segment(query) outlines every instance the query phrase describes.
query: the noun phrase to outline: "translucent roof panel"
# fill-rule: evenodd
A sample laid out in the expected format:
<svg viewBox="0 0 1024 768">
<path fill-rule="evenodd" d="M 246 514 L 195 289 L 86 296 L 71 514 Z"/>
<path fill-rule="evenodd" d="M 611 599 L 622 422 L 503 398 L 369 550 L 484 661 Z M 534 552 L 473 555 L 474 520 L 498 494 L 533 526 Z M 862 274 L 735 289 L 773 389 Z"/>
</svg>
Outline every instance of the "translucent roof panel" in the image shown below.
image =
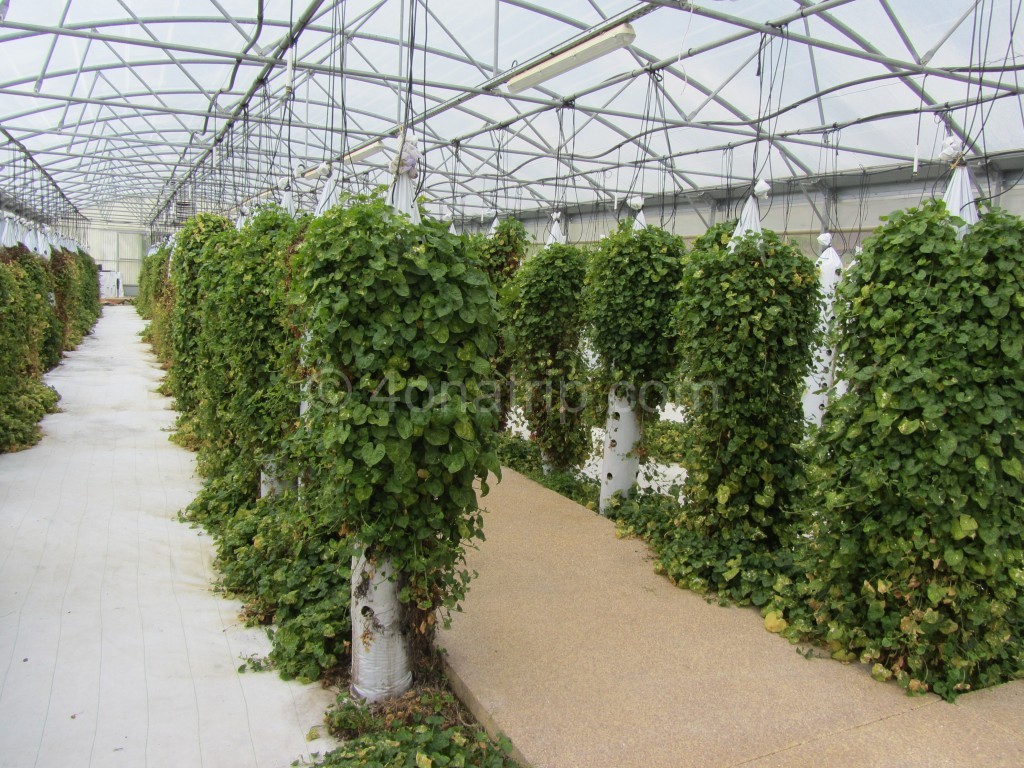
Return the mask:
<svg viewBox="0 0 1024 768">
<path fill-rule="evenodd" d="M 327 184 L 359 192 L 390 181 L 388 166 L 404 128 L 414 133 L 424 154 L 419 189 L 434 215 L 487 218 L 495 211 L 541 211 L 649 196 L 680 196 L 746 188 L 757 178 L 814 181 L 934 161 L 948 136 L 963 143 L 968 160 L 981 164 L 1024 153 L 1020 37 L 1021 0 L 654 0 L 558 0 L 544 3 L 519 0 L 95 0 L 11 0 L 0 30 L 0 204 L 44 216 L 54 206 L 96 219 L 170 228 L 192 211 L 211 210 L 232 214 L 289 189 L 311 210 Z M 634 33 L 629 44 L 521 90 L 513 87 L 519 76 L 560 57 L 579 55 L 625 23 Z"/>
</svg>

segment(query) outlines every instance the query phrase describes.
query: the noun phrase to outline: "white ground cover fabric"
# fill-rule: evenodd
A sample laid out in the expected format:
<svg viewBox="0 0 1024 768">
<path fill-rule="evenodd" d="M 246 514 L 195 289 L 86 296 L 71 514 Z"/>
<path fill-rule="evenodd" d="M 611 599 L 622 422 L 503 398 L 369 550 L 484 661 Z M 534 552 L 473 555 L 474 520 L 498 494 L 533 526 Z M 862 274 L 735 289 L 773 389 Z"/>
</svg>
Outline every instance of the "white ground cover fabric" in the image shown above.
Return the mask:
<svg viewBox="0 0 1024 768">
<path fill-rule="evenodd" d="M 0 456 L 0 764 L 1 768 L 99 766 L 279 767 L 334 746 L 327 739 L 305 740 L 333 698 L 325 688 L 281 681 L 274 673 L 237 673 L 243 657 L 265 655 L 271 647 L 263 629 L 246 627 L 238 620 L 239 605 L 212 592 L 214 551 L 209 537 L 178 521 L 177 514 L 198 490 L 193 456 L 166 439 L 175 416 L 168 400 L 155 392 L 163 373 L 137 336 L 143 325 L 132 307 L 107 307 L 94 333 L 47 378 L 62 395 L 61 412 L 44 419 L 42 443 L 27 451 Z"/>
</svg>

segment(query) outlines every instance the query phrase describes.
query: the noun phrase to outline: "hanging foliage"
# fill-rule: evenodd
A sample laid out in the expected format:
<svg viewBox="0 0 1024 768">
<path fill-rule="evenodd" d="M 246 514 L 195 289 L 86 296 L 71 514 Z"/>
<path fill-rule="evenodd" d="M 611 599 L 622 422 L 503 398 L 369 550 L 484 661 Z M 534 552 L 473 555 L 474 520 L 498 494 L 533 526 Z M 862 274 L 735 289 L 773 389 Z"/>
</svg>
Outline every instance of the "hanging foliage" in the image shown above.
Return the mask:
<svg viewBox="0 0 1024 768">
<path fill-rule="evenodd" d="M 585 421 L 583 411 L 587 373 L 580 351 L 582 324 L 582 296 L 586 267 L 585 252 L 571 245 L 551 244 L 527 261 L 512 280 L 506 317 L 511 330 L 512 343 L 509 351 L 527 423 L 548 463 L 556 470 L 566 470 L 580 466 L 588 456 L 590 447 L 589 428 Z"/>
<path fill-rule="evenodd" d="M 55 311 L 63 329 L 63 348 L 70 349 L 76 347 L 91 330 L 100 314 L 98 279 L 98 266 L 88 255 L 81 251 L 73 252 L 59 248 L 52 253 L 48 264 L 53 280 Z"/>
<path fill-rule="evenodd" d="M 960 245 L 955 234 L 960 219 L 951 218 L 939 200 L 890 216 L 868 241 L 840 285 L 837 304 L 839 376 L 849 384 L 847 393 L 829 405 L 817 443 L 809 506 L 814 513 L 814 538 L 805 541 L 803 569 L 808 577 L 786 611 L 792 637 L 812 636 L 826 642 L 837 657 L 873 663 L 876 678 L 895 677 L 913 693 L 930 689 L 950 700 L 959 692 L 1019 677 L 1024 671 L 1024 492 L 1024 366 L 1021 349 L 1024 332 L 1024 221 L 1000 211 L 987 212 Z"/>
<path fill-rule="evenodd" d="M 481 240 L 480 249 L 481 263 L 496 289 L 500 291 L 513 277 L 524 261 L 529 243 L 529 237 L 523 224 L 516 219 L 510 217 L 500 222 L 493 233 Z"/>
<path fill-rule="evenodd" d="M 473 238 L 472 242 L 478 250 L 480 261 L 499 297 L 498 310 L 500 319 L 496 350 L 492 358 L 493 376 L 492 386 L 497 407 L 500 427 L 504 430 L 515 395 L 515 389 L 512 380 L 513 357 L 509 351 L 514 342 L 510 325 L 507 321 L 508 303 L 503 297 L 507 286 L 525 259 L 529 243 L 529 237 L 523 224 L 514 218 L 507 218 L 499 223 L 494 232 L 486 237 Z"/>
<path fill-rule="evenodd" d="M 151 345 L 154 353 L 164 366 L 170 366 L 172 358 L 172 329 L 175 298 L 174 286 L 170 279 L 169 273 L 171 248 L 164 244 L 143 259 L 139 281 L 139 293 L 136 304 L 137 310 L 141 316 L 149 321 L 143 333 L 143 339 Z"/>
<path fill-rule="evenodd" d="M 612 233 L 602 240 L 592 257 L 587 278 L 587 300 L 584 318 L 589 328 L 591 341 L 600 358 L 602 386 L 605 394 L 611 385 L 621 385 L 627 397 L 636 405 L 642 405 L 648 415 L 666 400 L 668 387 L 679 363 L 677 334 L 674 319 L 680 297 L 680 281 L 684 264 L 685 246 L 683 239 L 658 227 L 648 226 L 641 230 L 633 230 L 631 221 L 623 221 Z"/>
<path fill-rule="evenodd" d="M 683 364 L 681 373 L 691 386 L 682 389 L 687 419 L 683 431 L 683 464 L 686 468 L 684 512 L 662 558 L 669 576 L 682 584 L 700 591 L 711 590 L 741 602 L 765 603 L 771 596 L 779 557 L 784 558 L 791 541 L 792 505 L 801 475 L 797 447 L 803 436 L 801 394 L 815 339 L 820 297 L 815 262 L 771 232 L 752 234 L 730 241 L 721 228 L 700 239 L 685 268 L 679 315 Z"/>
<path fill-rule="evenodd" d="M 227 219 L 211 214 L 201 213 L 187 221 L 179 233 L 171 257 L 171 278 L 174 288 L 174 303 L 171 328 L 171 348 L 173 364 L 169 376 L 169 386 L 178 410 L 187 421 L 193 416 L 199 404 L 198 383 L 202 362 L 199 352 L 200 336 L 202 331 L 201 312 L 204 299 L 199 274 L 203 264 L 204 247 L 211 238 L 233 227 Z"/>
<path fill-rule="evenodd" d="M 74 347 L 91 330 L 99 315 L 99 295 L 96 264 L 85 253 L 56 250 L 48 263 L 19 244 L 13 247 L 0 249 L 0 452 L 18 450 L 34 444 L 40 437 L 38 422 L 57 407 L 58 393 L 42 382 L 42 375 L 60 362 L 62 350 Z"/>
<path fill-rule="evenodd" d="M 317 475 L 303 472 L 315 460 L 292 436 L 299 420 L 302 301 L 292 301 L 292 258 L 308 221 L 294 219 L 277 206 L 264 207 L 241 231 L 223 230 L 206 240 L 203 265 L 196 277 L 203 300 L 199 314 L 201 333 L 195 352 L 201 360 L 198 383 L 199 404 L 193 424 L 205 485 L 185 513 L 191 521 L 203 524 L 218 542 L 218 563 L 224 586 L 247 601 L 247 614 L 255 620 L 274 622 L 272 661 L 284 678 L 312 679 L 344 663 L 350 630 L 348 569 L 351 551 L 331 515 L 323 515 L 316 502 L 321 496 Z M 259 470 L 270 467 L 283 488 L 269 498 L 257 499 Z M 302 474 L 304 483 L 302 496 L 293 490 Z"/>
<path fill-rule="evenodd" d="M 40 259 L 19 245 L 9 249 L 0 249 L 0 453 L 17 450 L 33 445 L 40 437 L 38 423 L 46 413 L 54 411 L 58 398 L 56 392 L 42 383 L 41 374 L 53 364 L 53 339 L 57 340 L 56 355 L 59 361 L 61 329 L 55 313 L 48 301 L 51 281 Z"/>
<path fill-rule="evenodd" d="M 311 440 L 312 475 L 324 478 L 316 502 L 322 515 L 343 536 L 353 536 L 373 559 L 390 560 L 398 574 L 406 627 L 411 637 L 430 638 L 437 610 L 453 608 L 464 595 L 470 575 L 463 566 L 465 542 L 480 538 L 482 521 L 473 484 L 478 479 L 486 493 L 486 476 L 499 469 L 491 444 L 495 420 L 485 388 L 495 350 L 496 310 L 493 289 L 465 239 L 448 234 L 445 224 L 429 221 L 416 226 L 378 198 L 357 198 L 311 222 L 298 257 L 298 289 L 307 302 L 309 339 L 304 352 L 313 375 L 309 407 L 300 439 Z"/>
</svg>

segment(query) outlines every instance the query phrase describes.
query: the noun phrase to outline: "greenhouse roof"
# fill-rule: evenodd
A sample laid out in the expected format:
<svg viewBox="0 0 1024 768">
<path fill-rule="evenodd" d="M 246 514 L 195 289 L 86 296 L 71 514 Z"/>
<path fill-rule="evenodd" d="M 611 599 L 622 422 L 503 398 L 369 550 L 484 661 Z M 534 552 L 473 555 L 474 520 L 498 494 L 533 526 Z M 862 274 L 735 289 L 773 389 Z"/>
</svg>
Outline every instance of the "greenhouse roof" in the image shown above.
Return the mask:
<svg viewBox="0 0 1024 768">
<path fill-rule="evenodd" d="M 657 195 L 685 198 L 749 185 L 759 177 L 829 184 L 900 172 L 909 178 L 916 161 L 951 163 L 960 147 L 978 164 L 1016 163 L 1024 152 L 1021 53 L 1016 50 L 1022 0 L 649 0 L 293 0 L 89 0 L 0 0 L 0 206 L 57 223 L 69 216 L 167 229 L 195 210 L 233 213 L 290 189 L 311 210 L 327 185 L 360 192 L 386 183 L 403 126 L 415 135 L 422 153 L 419 192 L 434 215 L 461 217 L 591 206 Z M 570 68 L 582 56 L 609 48 L 598 59 Z"/>
</svg>

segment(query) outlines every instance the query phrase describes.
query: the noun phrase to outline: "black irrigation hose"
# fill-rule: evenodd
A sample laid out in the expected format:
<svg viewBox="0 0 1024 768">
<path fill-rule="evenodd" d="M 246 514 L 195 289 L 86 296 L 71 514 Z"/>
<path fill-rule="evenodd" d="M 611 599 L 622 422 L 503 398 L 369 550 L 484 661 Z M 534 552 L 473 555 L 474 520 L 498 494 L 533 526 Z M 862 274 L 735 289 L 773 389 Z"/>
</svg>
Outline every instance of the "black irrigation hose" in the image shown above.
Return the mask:
<svg viewBox="0 0 1024 768">
<path fill-rule="evenodd" d="M 246 55 L 253 48 L 262 32 L 264 21 L 264 0 L 258 0 L 257 17 L 257 25 L 253 34 L 242 51 L 239 57 L 235 59 L 235 63 L 230 76 L 228 85 L 220 89 L 211 97 L 210 102 L 209 111 L 213 110 L 215 102 L 218 96 L 222 94 L 228 93 L 233 89 L 238 71 L 242 62 L 241 56 Z M 206 134 L 211 114 L 208 113 L 204 120 L 202 134 Z"/>
</svg>

